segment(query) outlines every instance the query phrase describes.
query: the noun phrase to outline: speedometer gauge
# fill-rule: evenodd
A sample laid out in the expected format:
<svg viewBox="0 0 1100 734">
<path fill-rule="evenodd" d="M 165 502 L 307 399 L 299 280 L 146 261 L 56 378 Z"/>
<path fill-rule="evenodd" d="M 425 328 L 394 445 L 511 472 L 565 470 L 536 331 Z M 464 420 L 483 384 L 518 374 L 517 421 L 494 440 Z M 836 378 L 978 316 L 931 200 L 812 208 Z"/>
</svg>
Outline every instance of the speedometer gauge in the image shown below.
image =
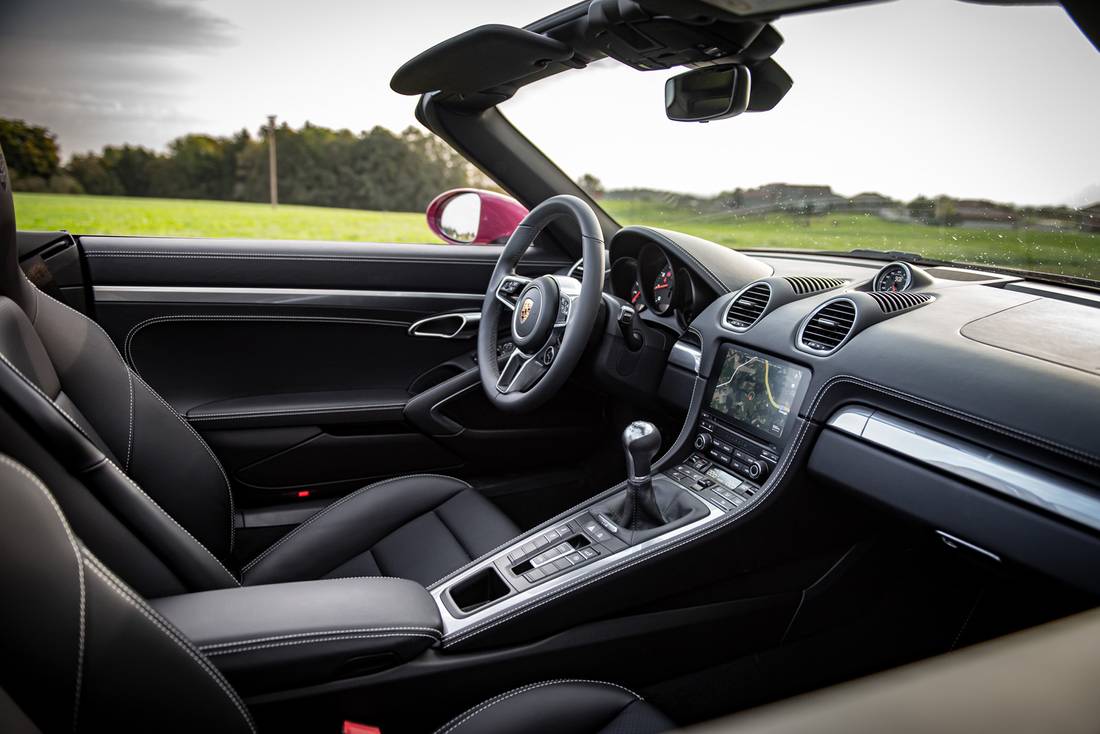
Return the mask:
<svg viewBox="0 0 1100 734">
<path fill-rule="evenodd" d="M 913 277 L 912 272 L 908 265 L 898 262 L 886 266 L 879 271 L 874 280 L 874 290 L 881 292 L 894 292 L 907 290 L 912 284 Z"/>
<path fill-rule="evenodd" d="M 663 314 L 671 308 L 675 285 L 675 276 L 671 264 L 666 261 L 659 271 L 654 282 L 651 300 L 654 311 L 659 314 Z"/>
</svg>

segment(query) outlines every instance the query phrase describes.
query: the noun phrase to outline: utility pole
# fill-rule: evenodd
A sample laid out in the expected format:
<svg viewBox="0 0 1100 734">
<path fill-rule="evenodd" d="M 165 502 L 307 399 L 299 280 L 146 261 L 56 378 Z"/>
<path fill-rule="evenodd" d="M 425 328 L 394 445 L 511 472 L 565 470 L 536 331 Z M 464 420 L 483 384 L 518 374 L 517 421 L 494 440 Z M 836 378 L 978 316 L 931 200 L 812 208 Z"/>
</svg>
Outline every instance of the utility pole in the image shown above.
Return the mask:
<svg viewBox="0 0 1100 734">
<path fill-rule="evenodd" d="M 272 207 L 276 207 L 278 203 L 277 161 L 275 128 L 276 115 L 268 115 L 268 122 L 267 133 L 269 157 L 270 200 Z"/>
</svg>

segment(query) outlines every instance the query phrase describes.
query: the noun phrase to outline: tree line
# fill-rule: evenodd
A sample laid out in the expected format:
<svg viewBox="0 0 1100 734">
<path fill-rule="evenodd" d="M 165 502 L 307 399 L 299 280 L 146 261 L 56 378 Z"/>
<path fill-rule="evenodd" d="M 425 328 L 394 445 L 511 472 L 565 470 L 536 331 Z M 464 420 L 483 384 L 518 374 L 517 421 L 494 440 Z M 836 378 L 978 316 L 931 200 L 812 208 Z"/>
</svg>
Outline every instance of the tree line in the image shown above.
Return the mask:
<svg viewBox="0 0 1100 734">
<path fill-rule="evenodd" d="M 165 153 L 134 145 L 106 146 L 100 151 L 74 155 L 63 166 L 56 135 L 44 127 L 0 117 L 0 146 L 4 151 L 15 189 L 20 191 L 263 202 L 269 199 L 267 143 L 262 129 L 255 137 L 246 129 L 226 137 L 198 134 L 187 134 L 170 142 Z M 307 123 L 297 130 L 284 123 L 275 132 L 278 160 L 279 202 L 285 203 L 387 211 L 422 211 L 434 196 L 450 188 L 487 185 L 485 177 L 438 138 L 411 126 L 398 134 L 380 126 L 357 133 Z"/>
</svg>

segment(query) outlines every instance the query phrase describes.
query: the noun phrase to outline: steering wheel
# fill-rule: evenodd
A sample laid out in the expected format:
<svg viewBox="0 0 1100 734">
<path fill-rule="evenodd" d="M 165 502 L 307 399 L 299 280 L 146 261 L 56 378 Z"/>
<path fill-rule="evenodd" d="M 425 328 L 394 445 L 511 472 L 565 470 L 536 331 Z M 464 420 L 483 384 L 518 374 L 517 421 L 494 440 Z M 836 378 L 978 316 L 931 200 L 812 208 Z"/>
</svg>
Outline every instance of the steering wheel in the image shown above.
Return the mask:
<svg viewBox="0 0 1100 734">
<path fill-rule="evenodd" d="M 604 278 L 605 252 L 601 229 L 591 207 L 580 198 L 570 195 L 559 195 L 547 199 L 530 211 L 507 241 L 495 267 L 481 312 L 477 349 L 480 377 L 486 395 L 497 408 L 512 412 L 529 411 L 544 403 L 561 388 L 580 360 L 601 307 Z M 584 281 L 569 276 L 547 275 L 532 279 L 517 275 L 514 269 L 541 230 L 551 221 L 561 216 L 570 216 L 578 223 L 582 239 Z M 511 340 L 515 346 L 501 367 L 497 350 L 499 317 L 506 312 L 510 317 Z"/>
</svg>

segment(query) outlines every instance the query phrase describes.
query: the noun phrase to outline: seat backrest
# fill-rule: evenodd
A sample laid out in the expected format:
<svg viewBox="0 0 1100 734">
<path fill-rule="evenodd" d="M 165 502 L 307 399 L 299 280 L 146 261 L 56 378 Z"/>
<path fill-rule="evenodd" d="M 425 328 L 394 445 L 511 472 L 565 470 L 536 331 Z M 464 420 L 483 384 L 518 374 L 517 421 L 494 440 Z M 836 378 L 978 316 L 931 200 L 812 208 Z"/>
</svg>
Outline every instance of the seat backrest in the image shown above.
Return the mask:
<svg viewBox="0 0 1100 734">
<path fill-rule="evenodd" d="M 0 731 L 87 732 L 118 731 L 255 732 L 247 708 L 223 676 L 192 643 L 105 566 L 73 534 L 64 515 L 48 488 L 25 467 L 0 453 L 0 627 Z"/>
<path fill-rule="evenodd" d="M 126 568 L 117 568 L 136 588 L 147 594 L 216 588 L 237 584 L 232 568 L 234 513 L 230 484 L 217 458 L 193 428 L 127 365 L 110 337 L 95 322 L 40 291 L 25 276 L 18 263 L 13 195 L 0 149 L 0 395 L 25 427 L 65 465 L 119 521 L 133 532 L 179 582 L 176 589 L 151 588 L 150 581 Z M 100 534 L 85 537 L 92 550 L 101 554 Z M 66 505 L 78 527 L 80 507 Z"/>
</svg>

